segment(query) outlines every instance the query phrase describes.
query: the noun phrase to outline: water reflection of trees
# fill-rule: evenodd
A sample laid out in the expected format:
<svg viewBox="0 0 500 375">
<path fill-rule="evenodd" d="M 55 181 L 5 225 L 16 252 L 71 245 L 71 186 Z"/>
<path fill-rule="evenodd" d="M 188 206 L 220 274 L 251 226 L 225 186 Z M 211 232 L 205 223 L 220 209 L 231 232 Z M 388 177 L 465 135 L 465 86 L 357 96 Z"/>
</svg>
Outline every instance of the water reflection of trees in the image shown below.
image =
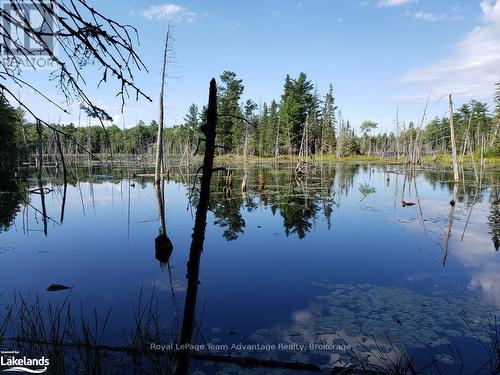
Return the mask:
<svg viewBox="0 0 500 375">
<path fill-rule="evenodd" d="M 239 188 L 244 174 L 243 166 L 231 166 L 234 186 L 230 195 L 223 194 L 228 171 L 219 171 L 214 174 L 211 187 L 212 191 L 209 208 L 213 215 L 213 223 L 223 229 L 223 237 L 229 241 L 236 240 L 244 233 L 246 224 L 245 213 L 268 207 L 273 216 L 281 217 L 285 235 L 303 238 L 311 231 L 315 221 L 323 217 L 327 224 L 327 228 L 331 229 L 332 224 L 333 206 L 341 207 L 344 198 L 354 191 L 358 192 L 360 186 L 354 183 L 355 175 L 359 173 L 366 175 L 369 181 L 374 168 L 380 173 L 380 167 L 374 167 L 367 164 L 317 164 L 309 170 L 308 174 L 297 180 L 293 165 L 289 163 L 264 163 L 260 164 L 249 164 L 246 169 L 248 190 L 242 193 Z M 457 202 L 464 203 L 471 207 L 477 203 L 489 200 L 491 205 L 488 216 L 489 234 L 496 250 L 499 246 L 500 237 L 499 220 L 498 174 L 493 170 L 486 170 L 483 174 L 482 184 L 479 186 L 470 179 L 474 177 L 471 171 L 463 173 L 467 183 L 461 183 L 457 196 Z M 68 177 L 68 185 L 75 187 L 84 182 L 121 184 L 128 175 L 135 185 L 141 188 L 147 188 L 151 182 L 151 168 L 135 165 L 110 168 L 94 166 L 89 170 L 74 167 Z M 197 185 L 192 182 L 196 175 L 196 170 L 186 167 L 170 167 L 170 181 L 185 186 L 188 191 L 188 204 L 192 207 L 197 207 L 199 193 Z M 431 169 L 422 168 L 418 173 L 432 189 L 448 191 L 452 193 L 454 186 L 450 172 L 447 168 L 438 167 Z M 2 203 L 0 209 L 0 230 L 6 230 L 16 215 L 22 202 L 17 195 L 1 194 L 0 199 Z M 9 179 L 3 179 L 1 191 L 16 190 L 15 186 L 16 182 Z M 50 168 L 46 168 L 44 178 L 50 177 Z M 59 180 L 52 176 L 52 184 L 57 185 Z M 265 188 L 260 184 L 265 180 Z"/>
<path fill-rule="evenodd" d="M 214 203 L 212 210 L 215 217 L 214 223 L 222 228 L 224 228 L 223 237 L 229 241 L 237 239 L 239 233 L 244 233 L 243 229 L 245 226 L 245 221 L 240 211 L 243 204 L 243 199 L 241 195 L 237 195 L 233 197 L 222 197 L 222 199 L 217 199 Z"/>
<path fill-rule="evenodd" d="M 492 186 L 490 200 L 490 212 L 488 216 L 488 222 L 489 230 L 495 250 L 498 251 L 500 247 L 500 200 L 498 188 L 498 181 L 492 181 Z"/>
<path fill-rule="evenodd" d="M 235 190 L 229 198 L 223 191 L 226 177 L 226 173 L 220 173 L 212 184 L 213 193 L 211 200 L 211 209 L 215 217 L 214 223 L 224 229 L 223 236 L 228 240 L 235 240 L 244 231 L 245 223 L 243 216 L 244 211 L 251 212 L 261 207 L 270 209 L 274 217 L 278 213 L 283 219 L 284 232 L 288 236 L 295 234 L 300 238 L 304 238 L 311 229 L 315 220 L 323 213 L 330 230 L 331 226 L 331 217 L 334 203 L 332 191 L 336 173 L 336 165 L 320 165 L 310 171 L 308 175 L 299 180 L 295 178 L 295 173 L 292 165 L 265 164 L 246 169 L 248 191 L 241 193 Z M 352 184 L 354 173 L 341 174 L 339 181 L 342 189 Z M 243 171 L 235 168 L 233 175 L 234 185 L 238 186 L 243 177 Z M 197 194 L 193 194 L 193 200 L 191 204 L 195 205 L 194 198 Z M 350 182 L 344 179 L 349 178 Z"/>
<path fill-rule="evenodd" d="M 21 203 L 26 200 L 26 188 L 24 187 L 10 176 L 3 176 L 0 180 L 0 232 L 8 230 L 17 214 L 20 211 Z"/>
</svg>

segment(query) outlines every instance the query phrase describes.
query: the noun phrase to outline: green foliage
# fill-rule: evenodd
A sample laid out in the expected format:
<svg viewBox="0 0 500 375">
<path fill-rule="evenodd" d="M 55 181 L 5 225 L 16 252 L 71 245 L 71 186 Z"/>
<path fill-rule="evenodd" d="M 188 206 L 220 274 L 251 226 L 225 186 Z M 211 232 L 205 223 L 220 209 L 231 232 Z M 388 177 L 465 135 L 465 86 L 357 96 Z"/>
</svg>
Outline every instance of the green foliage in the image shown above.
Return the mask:
<svg viewBox="0 0 500 375">
<path fill-rule="evenodd" d="M 330 83 L 328 92 L 325 96 L 322 116 L 323 122 L 322 121 L 321 144 L 321 153 L 325 152 L 332 153 L 336 146 L 336 120 L 335 111 L 337 110 L 337 106 L 334 105 L 335 99 L 333 93 L 333 85 Z"/>
<path fill-rule="evenodd" d="M 217 139 L 219 144 L 224 146 L 229 149 L 233 147 L 233 141 L 241 140 L 243 135 L 243 128 L 241 120 L 237 119 L 242 116 L 239 103 L 244 90 L 242 80 L 236 79 L 236 75 L 234 72 L 224 71 L 220 78 L 223 84 L 219 85 L 218 96 L 218 116 Z"/>
<path fill-rule="evenodd" d="M 492 146 L 487 148 L 486 149 L 484 155 L 486 157 L 500 157 L 500 144 L 496 144 Z"/>
<path fill-rule="evenodd" d="M 292 79 L 287 75 L 285 82 L 280 113 L 280 130 L 286 143 L 286 147 L 290 153 L 298 151 L 300 144 L 304 126 L 308 115 L 312 113 L 316 108 L 317 102 L 313 94 L 313 85 L 307 78 L 306 73 L 300 73 L 296 80 Z"/>
<path fill-rule="evenodd" d="M 198 131 L 200 127 L 200 118 L 197 105 L 193 103 L 188 109 L 188 112 L 184 118 L 184 122 L 186 126 L 190 128 L 193 132 L 194 133 Z"/>
<path fill-rule="evenodd" d="M 305 73 L 301 73 L 295 78 L 286 75 L 280 102 L 274 100 L 257 105 L 252 99 L 242 100 L 244 85 L 234 72 L 224 71 L 220 77 L 221 81 L 218 94 L 218 116 L 217 141 L 219 154 L 244 155 L 264 157 L 292 155 L 298 153 L 307 122 L 306 150 L 308 155 L 334 155 L 344 157 L 363 155 L 383 157 L 395 157 L 398 150 L 401 160 L 407 160 L 412 152 L 419 129 L 412 123 L 399 123 L 398 133 L 390 132 L 376 132 L 378 125 L 375 121 L 368 120 L 360 123 L 358 135 L 349 121 L 343 121 L 337 108 L 332 84 L 324 96 L 320 95 Z M 114 124 L 105 128 L 99 126 L 77 126 L 73 124 L 55 125 L 63 132 L 94 153 L 154 154 L 158 125 L 155 120 L 148 124 L 140 120 L 135 126 L 122 129 Z M 469 146 L 475 153 L 479 152 L 484 139 L 486 156 L 493 157 L 499 154 L 496 142 L 498 138 L 500 115 L 500 82 L 496 84 L 495 101 L 495 113 L 491 112 L 486 104 L 473 99 L 459 106 L 453 116 L 458 153 L 469 152 Z M 4 167 L 16 160 L 25 160 L 36 151 L 38 139 L 35 125 L 27 122 L 21 109 L 13 109 L 5 98 L 0 97 L 0 166 Z M 207 106 L 200 107 L 193 103 L 189 107 L 182 123 L 164 130 L 166 154 L 184 155 L 193 151 L 198 142 L 197 138 L 203 138 L 203 128 L 206 121 Z M 435 117 L 422 127 L 419 139 L 423 155 L 446 155 L 451 151 L 449 114 L 445 113 L 441 118 Z M 60 137 L 64 152 L 72 154 L 84 152 L 67 137 Z M 54 133 L 45 126 L 43 132 L 44 147 L 48 150 L 54 150 Z M 205 147 L 201 141 L 199 152 Z"/>
<path fill-rule="evenodd" d="M 377 128 L 378 125 L 379 124 L 374 121 L 368 120 L 364 120 L 366 121 L 363 121 L 360 127 L 362 133 L 366 136 L 371 133 L 371 131 Z"/>
<path fill-rule="evenodd" d="M 17 121 L 16 111 L 12 108 L 4 96 L 0 94 L 0 165 L 0 169 L 8 168 L 6 167 L 15 161 L 16 151 L 16 130 L 15 126 Z"/>
<path fill-rule="evenodd" d="M 1 197 L 0 212 L 0 233 L 9 229 L 13 221 L 20 209 L 20 203 L 27 200 L 27 191 L 26 186 L 23 186 L 14 180 L 13 176 L 4 174 L 0 180 L 0 193 Z"/>
</svg>

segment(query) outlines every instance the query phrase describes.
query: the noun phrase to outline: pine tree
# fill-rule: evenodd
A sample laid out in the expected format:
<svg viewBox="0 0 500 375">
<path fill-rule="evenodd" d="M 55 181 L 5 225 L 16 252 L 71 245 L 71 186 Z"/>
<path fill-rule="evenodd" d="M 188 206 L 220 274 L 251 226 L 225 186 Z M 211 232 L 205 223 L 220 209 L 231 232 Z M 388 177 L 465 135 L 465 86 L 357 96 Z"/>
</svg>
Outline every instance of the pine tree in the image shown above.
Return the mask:
<svg viewBox="0 0 500 375">
<path fill-rule="evenodd" d="M 314 96 L 312 93 L 313 87 L 312 83 L 308 80 L 305 73 L 300 73 L 297 79 L 293 80 L 287 75 L 285 80 L 284 89 L 280 111 L 280 132 L 285 142 L 286 149 L 290 154 L 299 149 L 304 125 L 307 117 L 311 110 L 315 105 Z"/>
<path fill-rule="evenodd" d="M 184 122 L 187 127 L 194 133 L 198 131 L 199 129 L 199 119 L 198 106 L 194 103 L 190 105 L 190 106 L 187 113 L 184 118 Z"/>
<path fill-rule="evenodd" d="M 243 134 L 241 120 L 236 119 L 242 115 L 239 103 L 244 90 L 244 87 L 241 80 L 236 79 L 236 75 L 234 72 L 224 71 L 222 75 L 220 76 L 222 83 L 219 87 L 218 93 L 218 114 L 219 116 L 217 129 L 218 131 L 218 143 L 222 145 L 227 149 L 231 149 L 235 140 L 238 142 L 242 139 Z"/>
<path fill-rule="evenodd" d="M 324 104 L 323 109 L 323 117 L 321 137 L 321 153 L 326 152 L 333 153 L 333 151 L 336 147 L 336 119 L 335 112 L 338 108 L 334 105 L 335 99 L 333 93 L 333 87 L 330 83 L 328 92 L 325 96 Z"/>
</svg>

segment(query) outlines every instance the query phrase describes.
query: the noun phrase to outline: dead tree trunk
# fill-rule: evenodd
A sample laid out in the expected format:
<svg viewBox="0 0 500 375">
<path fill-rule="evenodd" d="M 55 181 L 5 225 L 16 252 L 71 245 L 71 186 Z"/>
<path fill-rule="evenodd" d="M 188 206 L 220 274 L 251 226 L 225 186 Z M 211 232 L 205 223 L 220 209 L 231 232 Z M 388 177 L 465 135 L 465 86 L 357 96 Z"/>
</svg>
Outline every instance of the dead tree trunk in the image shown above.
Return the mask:
<svg viewBox="0 0 500 375">
<path fill-rule="evenodd" d="M 276 134 L 275 143 L 275 151 L 274 149 L 275 158 L 278 159 L 279 155 L 279 142 L 280 124 L 280 119 L 278 118 L 277 130 Z"/>
<path fill-rule="evenodd" d="M 450 93 L 449 98 L 449 116 L 450 130 L 452 158 L 453 167 L 454 179 L 455 183 L 460 181 L 457 159 L 457 155 L 455 137 L 453 118 L 453 108 L 452 97 Z"/>
<path fill-rule="evenodd" d="M 42 127 L 41 123 L 38 119 L 36 128 L 38 135 L 38 168 L 37 177 L 38 181 L 41 200 L 42 213 L 43 229 L 45 236 L 47 236 L 47 219 L 45 199 L 45 195 L 43 187 L 42 179 L 43 157 L 43 146 Z"/>
<path fill-rule="evenodd" d="M 338 140 L 336 146 L 336 158 L 339 159 L 342 155 L 342 151 L 343 133 L 343 129 L 342 114 L 340 110 L 338 112 L 339 122 L 338 120 L 339 128 L 339 133 Z"/>
<path fill-rule="evenodd" d="M 400 157 L 400 152 L 399 135 L 399 112 L 397 107 L 396 116 L 396 146 L 397 158 L 399 161 Z"/>
<path fill-rule="evenodd" d="M 36 127 L 38 138 L 38 166 L 37 177 L 40 182 L 42 177 L 43 159 L 43 146 L 42 129 L 40 121 L 38 119 Z"/>
<path fill-rule="evenodd" d="M 61 160 L 61 163 L 63 171 L 63 178 L 64 184 L 66 187 L 67 181 L 67 171 L 65 159 L 60 140 L 59 132 L 58 134 L 55 130 L 54 132 L 57 149 Z"/>
<path fill-rule="evenodd" d="M 451 237 L 452 233 L 452 228 L 454 217 L 456 200 L 457 198 L 459 184 L 455 183 L 454 186 L 452 199 L 450 202 L 450 210 L 448 220 L 448 224 L 445 236 L 443 248 L 444 248 L 443 257 L 443 263 L 442 261 L 443 266 L 445 266 L 447 261 L 449 246 L 449 241 Z"/>
<path fill-rule="evenodd" d="M 308 154 L 308 127 L 309 117 L 307 114 L 303 132 L 300 147 L 299 149 L 298 162 L 296 166 L 296 172 L 300 174 L 305 173 L 307 170 L 307 166 L 306 161 Z"/>
<path fill-rule="evenodd" d="M 176 370 L 176 375 L 183 375 L 188 373 L 189 361 L 190 355 L 189 344 L 191 344 L 195 323 L 196 311 L 196 304 L 199 281 L 199 272 L 201 255 L 205 236 L 207 213 L 210 196 L 210 186 L 213 169 L 213 162 L 215 147 L 215 139 L 217 119 L 217 91 L 215 79 L 211 79 L 210 86 L 207 116 L 207 121 L 205 129 L 206 145 L 204 157 L 199 201 L 196 213 L 195 224 L 193 232 L 187 271 L 188 284 L 187 288 L 181 333 L 180 343 L 186 348 L 180 352 Z"/>
<path fill-rule="evenodd" d="M 161 84 L 159 102 L 159 119 L 157 135 L 157 142 L 155 172 L 155 182 L 158 184 L 164 171 L 163 139 L 164 113 L 164 96 L 165 82 L 167 59 L 167 55 L 170 32 L 170 25 L 168 25 L 167 30 L 164 47 L 163 60 L 162 70 L 161 77 Z"/>
<path fill-rule="evenodd" d="M 418 163 L 420 159 L 420 141 L 421 131 L 423 127 L 423 122 L 424 122 L 430 98 L 430 92 L 426 103 L 426 104 L 419 127 L 416 131 L 415 139 L 413 144 L 413 148 L 414 149 L 410 150 L 412 157 L 412 161 L 411 161 L 414 165 Z"/>
<path fill-rule="evenodd" d="M 473 109 L 470 115 L 467 129 L 464 142 L 463 144 L 461 156 L 460 161 L 461 164 L 463 164 L 464 158 L 467 148 L 467 144 L 469 140 L 469 133 L 472 120 L 473 116 Z"/>
<path fill-rule="evenodd" d="M 498 131 L 500 127 L 500 119 L 499 119 L 492 134 L 490 141 L 490 147 L 492 147 L 496 144 L 495 143 L 498 133 Z"/>
</svg>

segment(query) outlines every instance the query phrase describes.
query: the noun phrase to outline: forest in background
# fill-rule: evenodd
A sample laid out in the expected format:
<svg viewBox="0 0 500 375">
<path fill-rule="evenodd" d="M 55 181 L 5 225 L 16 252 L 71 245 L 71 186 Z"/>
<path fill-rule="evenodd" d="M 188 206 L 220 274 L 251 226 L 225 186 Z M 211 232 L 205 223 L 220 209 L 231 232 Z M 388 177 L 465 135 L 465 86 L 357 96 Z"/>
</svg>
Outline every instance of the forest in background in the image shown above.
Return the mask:
<svg viewBox="0 0 500 375">
<path fill-rule="evenodd" d="M 332 83 L 324 95 L 320 94 L 305 73 L 300 73 L 296 79 L 286 75 L 281 98 L 259 104 L 250 99 L 243 101 L 244 84 L 233 71 L 225 71 L 220 77 L 219 89 L 217 98 L 218 104 L 217 153 L 250 157 L 275 157 L 298 154 L 302 150 L 305 155 L 346 157 L 363 155 L 406 160 L 411 157 L 418 141 L 421 156 L 450 154 L 450 116 L 437 117 L 426 123 L 396 120 L 395 130 L 388 132 L 380 132 L 375 121 L 367 120 L 361 123 L 358 132 L 337 107 Z M 76 142 L 95 154 L 116 154 L 154 157 L 158 125 L 156 121 L 146 124 L 141 120 L 134 126 L 120 127 L 115 124 L 106 127 L 91 125 L 91 119 L 83 109 L 80 113 L 81 124 L 51 124 L 70 137 L 60 137 L 65 155 L 82 153 Z M 500 147 L 497 140 L 500 123 L 500 81 L 494 93 L 495 108 L 490 110 L 487 104 L 473 99 L 455 109 L 453 117 L 457 147 L 460 155 L 483 152 L 486 157 L 500 156 Z M 26 113 L 20 108 L 13 108 L 4 96 L 0 96 L 0 164 L 4 166 L 29 160 L 30 156 L 36 154 L 38 143 L 36 125 L 26 120 Z M 200 107 L 193 103 L 187 110 L 183 123 L 172 127 L 165 128 L 164 145 L 166 154 L 189 158 L 198 146 L 198 140 L 203 137 L 203 126 L 206 114 L 206 106 Z M 43 127 L 43 147 L 46 154 L 56 153 L 55 132 L 49 128 Z"/>
</svg>

